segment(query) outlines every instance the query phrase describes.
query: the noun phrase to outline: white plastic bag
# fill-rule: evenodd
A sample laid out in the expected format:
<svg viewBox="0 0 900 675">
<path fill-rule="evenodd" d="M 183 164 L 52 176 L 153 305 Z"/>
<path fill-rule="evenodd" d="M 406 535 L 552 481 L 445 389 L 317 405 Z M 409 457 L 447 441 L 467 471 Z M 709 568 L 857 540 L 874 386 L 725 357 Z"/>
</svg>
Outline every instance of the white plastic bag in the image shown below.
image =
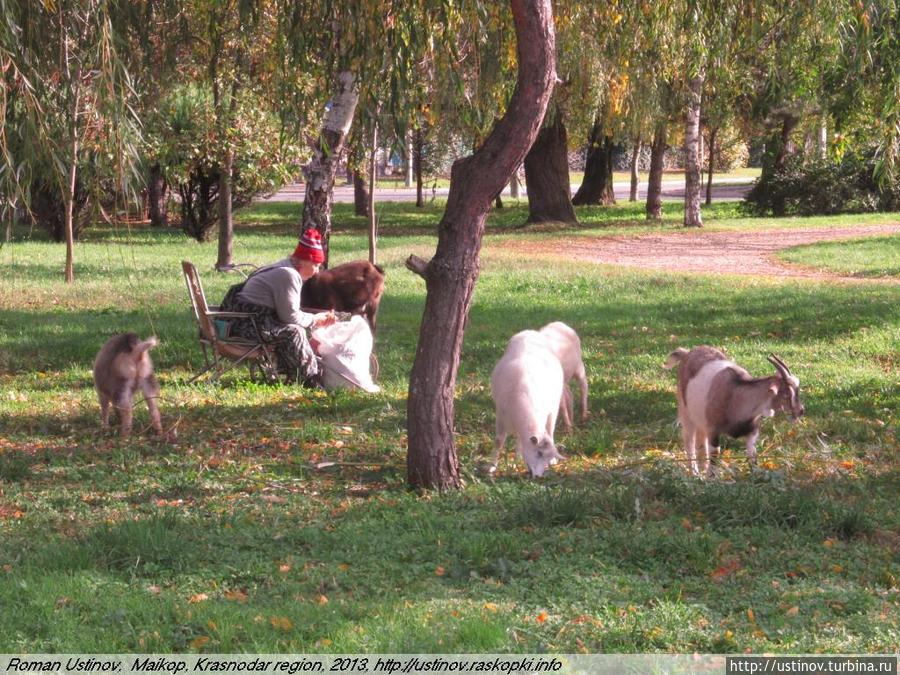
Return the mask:
<svg viewBox="0 0 900 675">
<path fill-rule="evenodd" d="M 316 350 L 323 362 L 324 370 L 322 381 L 324 388 L 330 391 L 341 388 L 359 388 L 371 393 L 380 392 L 380 387 L 373 382 L 370 372 L 370 359 L 373 347 L 373 338 L 369 325 L 363 317 L 354 314 L 349 321 L 335 323 L 329 326 L 314 329 L 311 334 L 312 339 L 318 343 Z"/>
</svg>

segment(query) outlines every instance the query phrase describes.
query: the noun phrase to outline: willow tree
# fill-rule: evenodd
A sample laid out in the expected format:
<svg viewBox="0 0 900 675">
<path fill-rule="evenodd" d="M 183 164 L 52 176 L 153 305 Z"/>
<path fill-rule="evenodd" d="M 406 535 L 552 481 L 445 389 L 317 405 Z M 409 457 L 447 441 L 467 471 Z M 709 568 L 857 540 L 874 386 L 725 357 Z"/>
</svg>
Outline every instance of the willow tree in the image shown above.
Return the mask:
<svg viewBox="0 0 900 675">
<path fill-rule="evenodd" d="M 464 330 L 479 269 L 479 254 L 487 215 L 494 197 L 521 163 L 539 131 L 555 82 L 555 37 L 550 0 L 510 0 L 517 44 L 518 79 L 504 116 L 474 154 L 454 163 L 451 173 L 451 187 L 444 215 L 438 226 L 438 242 L 435 254 L 428 262 L 412 256 L 407 265 L 426 280 L 427 292 L 418 346 L 410 378 L 407 412 L 408 430 L 407 479 L 412 487 L 445 489 L 461 486 L 453 432 L 455 385 Z"/>
<path fill-rule="evenodd" d="M 128 75 L 118 53 L 116 30 L 110 15 L 116 3 L 105 0 L 62 0 L 38 2 L 9 0 L 3 4 L 4 19 L 0 24 L 0 66 L 4 75 L 4 127 L 0 137 L 0 171 L 5 183 L 4 194 L 16 194 L 23 205 L 30 208 L 36 195 L 60 203 L 62 238 L 66 241 L 65 282 L 74 282 L 75 203 L 82 207 L 87 218 L 88 193 L 99 194 L 101 181 L 114 177 L 121 184 L 131 173 L 126 165 L 136 160 L 136 123 L 128 103 L 132 97 Z"/>
</svg>

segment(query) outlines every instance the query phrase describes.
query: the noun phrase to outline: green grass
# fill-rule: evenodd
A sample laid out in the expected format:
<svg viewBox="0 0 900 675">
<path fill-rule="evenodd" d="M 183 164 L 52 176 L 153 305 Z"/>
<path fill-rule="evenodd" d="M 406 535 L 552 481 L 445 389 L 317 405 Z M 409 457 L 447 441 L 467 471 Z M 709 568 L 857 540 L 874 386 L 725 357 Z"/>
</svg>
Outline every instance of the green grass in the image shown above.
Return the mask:
<svg viewBox="0 0 900 675">
<path fill-rule="evenodd" d="M 900 235 L 868 238 L 850 241 L 826 242 L 795 247 L 779 252 L 778 257 L 787 262 L 841 274 L 862 277 L 900 277 Z"/>
<path fill-rule="evenodd" d="M 216 386 L 185 384 L 202 362 L 178 261 L 187 258 L 199 265 L 209 299 L 218 300 L 239 277 L 212 273 L 215 245 L 190 242 L 177 232 L 97 227 L 76 247 L 76 284 L 62 284 L 63 246 L 26 237 L 0 248 L 0 621 L 0 652 L 355 652 L 739 652 L 894 652 L 900 642 L 898 619 L 898 359 L 900 288 L 892 284 L 854 284 L 633 272 L 562 260 L 550 267 L 509 252 L 503 244 L 519 237 L 553 244 L 555 237 L 671 230 L 681 215 L 669 204 L 663 226 L 643 225 L 637 206 L 579 210 L 580 227 L 521 227 L 521 207 L 491 216 L 461 361 L 457 402 L 457 442 L 466 489 L 446 494 L 413 494 L 405 489 L 405 399 L 424 298 L 424 282 L 403 268 L 406 256 L 432 254 L 440 207 L 382 206 L 380 258 L 388 273 L 377 338 L 382 394 L 324 394 L 252 383 L 240 372 Z M 488 376 L 511 333 L 559 318 L 580 331 L 591 388 L 591 418 L 572 433 L 556 435 L 570 459 L 534 482 L 509 451 L 493 480 L 478 470 L 491 451 L 493 415 Z M 700 343 L 719 345 L 754 373 L 767 373 L 766 353 L 779 353 L 802 380 L 807 416 L 795 426 L 782 418 L 764 423 L 758 469 L 749 471 L 738 443 L 728 445 L 723 477 L 702 481 L 686 476 L 676 427 L 673 377 L 660 366 L 671 349 Z M 165 444 L 140 431 L 128 442 L 102 431 L 90 376 L 91 360 L 106 336 L 122 329 L 161 337 L 154 353 L 165 425 L 178 428 L 178 444 Z M 240 214 L 235 261 L 263 263 L 292 250 L 298 205 L 266 204 Z M 896 220 L 898 215 L 780 221 L 744 219 L 729 205 L 705 211 L 710 228 L 763 228 Z M 332 246 L 336 262 L 365 256 L 364 223 L 338 204 Z M 148 425 L 143 405 L 136 411 L 136 430 Z M 318 471 L 324 458 L 345 462 Z"/>
</svg>

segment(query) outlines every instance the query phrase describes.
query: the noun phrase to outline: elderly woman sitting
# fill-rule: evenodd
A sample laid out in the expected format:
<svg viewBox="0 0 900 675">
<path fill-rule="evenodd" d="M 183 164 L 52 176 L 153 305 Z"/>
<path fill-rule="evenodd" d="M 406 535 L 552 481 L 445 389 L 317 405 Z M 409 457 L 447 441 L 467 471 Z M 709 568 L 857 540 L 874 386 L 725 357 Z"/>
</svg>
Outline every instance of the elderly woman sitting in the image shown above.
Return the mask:
<svg viewBox="0 0 900 675">
<path fill-rule="evenodd" d="M 279 371 L 285 375 L 288 382 L 297 382 L 310 386 L 321 386 L 321 366 L 307 338 L 306 329 L 330 325 L 336 320 L 333 311 L 314 314 L 303 312 L 300 308 L 302 283 L 318 272 L 324 256 L 320 235 L 314 228 L 305 231 L 291 256 L 255 271 L 247 280 L 230 288 L 221 305 L 221 310 L 252 313 L 263 340 L 273 345 Z M 233 321 L 231 328 L 231 335 L 253 339 L 258 338 L 253 322 L 249 319 Z"/>
</svg>

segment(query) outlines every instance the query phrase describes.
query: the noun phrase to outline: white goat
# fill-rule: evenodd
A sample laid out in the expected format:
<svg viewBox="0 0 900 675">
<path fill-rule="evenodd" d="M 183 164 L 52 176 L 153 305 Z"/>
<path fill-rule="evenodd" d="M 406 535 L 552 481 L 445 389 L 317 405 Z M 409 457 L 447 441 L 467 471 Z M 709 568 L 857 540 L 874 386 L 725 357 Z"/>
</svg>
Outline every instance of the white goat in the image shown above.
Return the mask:
<svg viewBox="0 0 900 675">
<path fill-rule="evenodd" d="M 550 348 L 545 337 L 536 331 L 527 330 L 516 334 L 510 340 L 504 354 L 493 370 L 491 381 L 492 396 L 496 407 L 496 429 L 495 450 L 491 470 L 495 470 L 508 434 L 513 433 L 517 439 L 517 450 L 534 477 L 541 477 L 549 465 L 565 458 L 556 449 L 553 437 L 563 389 L 563 371 L 559 360 Z"/>
<path fill-rule="evenodd" d="M 699 444 L 706 473 L 712 475 L 711 453 L 718 454 L 719 437 L 724 434 L 735 438 L 746 437 L 746 452 L 751 463 L 755 463 L 756 453 L 755 446 L 762 418 L 773 416 L 776 412 L 789 411 L 795 421 L 806 412 L 800 400 L 799 381 L 778 357 L 771 355 L 767 358 L 777 370 L 777 375 L 754 379 L 747 371 L 728 359 L 722 352 L 707 346 L 698 346 L 689 351 L 681 347 L 669 354 L 665 367 L 670 369 L 678 365 L 677 399 L 679 420 L 683 428 L 683 439 L 689 463 L 694 474 L 699 474 L 695 447 Z"/>
<path fill-rule="evenodd" d="M 578 382 L 580 387 L 581 401 L 581 422 L 586 421 L 588 414 L 588 385 L 585 368 L 582 358 L 581 341 L 575 330 L 564 323 L 557 321 L 548 324 L 538 331 L 547 339 L 548 344 L 559 360 L 563 370 L 564 384 L 560 412 L 567 429 L 571 431 L 574 414 L 574 401 L 568 384 L 574 377 Z"/>
</svg>

